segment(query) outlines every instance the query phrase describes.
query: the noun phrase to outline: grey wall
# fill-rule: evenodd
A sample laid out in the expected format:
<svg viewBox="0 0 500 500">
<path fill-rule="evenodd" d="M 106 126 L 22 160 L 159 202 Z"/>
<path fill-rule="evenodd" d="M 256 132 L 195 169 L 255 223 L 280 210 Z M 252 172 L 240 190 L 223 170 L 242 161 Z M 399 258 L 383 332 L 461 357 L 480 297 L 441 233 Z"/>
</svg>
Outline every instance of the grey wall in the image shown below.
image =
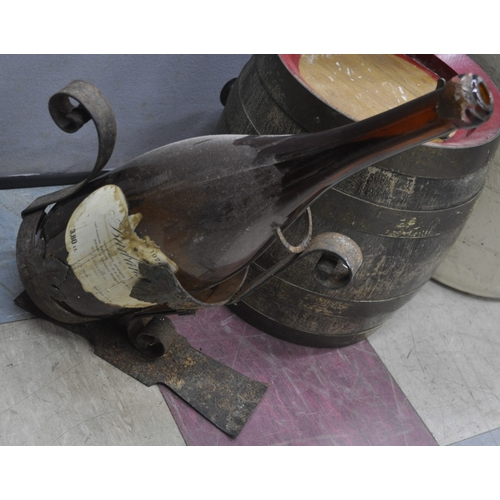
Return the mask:
<svg viewBox="0 0 500 500">
<path fill-rule="evenodd" d="M 75 79 L 87 80 L 97 86 L 107 99 L 115 113 L 118 129 L 118 136 L 114 153 L 107 167 L 116 167 L 144 152 L 167 143 L 195 136 L 213 133 L 223 108 L 219 100 L 220 90 L 229 79 L 237 76 L 250 56 L 245 55 L 0 55 L 0 184 L 3 176 L 27 173 L 49 173 L 71 171 L 86 171 L 92 169 L 97 153 L 97 135 L 91 122 L 75 134 L 65 134 L 51 120 L 47 105 L 49 97 Z"/>
</svg>

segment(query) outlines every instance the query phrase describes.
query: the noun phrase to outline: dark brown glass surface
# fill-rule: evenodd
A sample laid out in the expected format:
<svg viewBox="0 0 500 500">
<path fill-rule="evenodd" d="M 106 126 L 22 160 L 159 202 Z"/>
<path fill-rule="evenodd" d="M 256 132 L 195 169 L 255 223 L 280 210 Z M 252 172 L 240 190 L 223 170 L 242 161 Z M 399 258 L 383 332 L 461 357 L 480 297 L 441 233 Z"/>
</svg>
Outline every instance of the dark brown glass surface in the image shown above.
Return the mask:
<svg viewBox="0 0 500 500">
<path fill-rule="evenodd" d="M 177 277 L 187 291 L 195 292 L 217 284 L 248 265 L 274 240 L 277 228 L 285 228 L 316 198 L 327 188 L 369 165 L 414 146 L 449 134 L 458 128 L 475 128 L 488 119 L 492 112 L 492 103 L 487 89 L 478 77 L 466 76 L 455 78 L 440 89 L 408 103 L 366 120 L 325 132 L 287 136 L 211 136 L 189 139 L 154 150 L 132 161 L 120 169 L 90 182 L 76 197 L 53 207 L 43 222 L 40 234 L 46 245 L 46 255 L 65 262 L 68 254 L 65 245 L 66 228 L 73 211 L 91 192 L 104 185 L 118 185 L 125 195 L 130 214 L 142 214 L 142 219 L 134 230 L 140 238 L 150 238 L 178 267 Z M 94 316 L 110 314 L 120 308 L 104 304 L 90 294 L 82 291 L 77 278 L 70 272 L 65 282 L 57 285 L 64 296 L 66 306 L 80 314 Z"/>
</svg>

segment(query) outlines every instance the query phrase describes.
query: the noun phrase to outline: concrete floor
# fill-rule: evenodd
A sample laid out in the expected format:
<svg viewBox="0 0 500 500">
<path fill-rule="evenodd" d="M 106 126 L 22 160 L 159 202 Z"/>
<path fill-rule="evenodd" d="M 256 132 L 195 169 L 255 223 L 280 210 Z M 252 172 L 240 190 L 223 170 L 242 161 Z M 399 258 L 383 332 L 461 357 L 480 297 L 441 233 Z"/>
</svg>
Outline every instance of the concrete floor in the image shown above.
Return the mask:
<svg viewBox="0 0 500 500">
<path fill-rule="evenodd" d="M 11 302 L 22 290 L 15 264 L 15 239 L 20 221 L 20 211 L 33 199 L 47 189 L 0 191 L 0 225 L 2 232 L 0 259 L 0 445 L 185 445 L 186 423 L 179 421 L 179 413 L 175 407 L 176 422 L 158 387 L 146 387 L 94 355 L 91 346 L 85 339 L 38 319 L 33 319 Z M 483 299 L 458 292 L 430 281 L 420 293 L 367 341 L 394 383 L 421 419 L 424 426 L 439 445 L 498 445 L 500 439 L 500 301 Z M 229 317 L 218 323 L 217 315 L 211 315 L 212 329 L 225 329 Z M 366 399 L 361 410 L 369 414 L 376 402 Z"/>
</svg>

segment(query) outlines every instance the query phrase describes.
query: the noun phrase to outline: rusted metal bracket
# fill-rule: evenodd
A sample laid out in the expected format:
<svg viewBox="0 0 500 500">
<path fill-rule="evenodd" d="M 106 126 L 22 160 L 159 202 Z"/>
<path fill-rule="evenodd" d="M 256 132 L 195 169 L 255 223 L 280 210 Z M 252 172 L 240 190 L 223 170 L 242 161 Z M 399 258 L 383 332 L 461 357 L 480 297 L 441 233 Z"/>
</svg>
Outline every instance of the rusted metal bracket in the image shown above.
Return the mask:
<svg viewBox="0 0 500 500">
<path fill-rule="evenodd" d="M 54 320 L 40 311 L 24 291 L 15 301 L 18 306 L 38 316 L 84 337 L 93 343 L 96 355 L 147 386 L 155 384 L 164 384 L 225 433 L 232 437 L 236 437 L 250 417 L 266 391 L 267 384 L 253 380 L 203 354 L 192 347 L 186 339 L 177 333 L 173 324 L 166 316 L 157 316 L 151 319 L 133 319 L 129 321 L 103 320 L 96 322 L 73 324 L 66 324 Z"/>
</svg>

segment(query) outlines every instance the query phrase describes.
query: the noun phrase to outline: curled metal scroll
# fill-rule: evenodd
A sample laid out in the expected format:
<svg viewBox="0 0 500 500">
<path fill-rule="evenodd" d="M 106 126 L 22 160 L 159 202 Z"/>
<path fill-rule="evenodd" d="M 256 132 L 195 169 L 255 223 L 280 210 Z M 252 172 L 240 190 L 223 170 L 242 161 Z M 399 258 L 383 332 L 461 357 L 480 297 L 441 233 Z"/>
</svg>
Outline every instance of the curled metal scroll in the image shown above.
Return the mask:
<svg viewBox="0 0 500 500">
<path fill-rule="evenodd" d="M 340 289 L 350 284 L 354 276 L 362 263 L 362 252 L 358 245 L 351 239 L 339 233 L 325 232 L 312 239 L 313 227 L 312 213 L 310 207 L 307 207 L 308 225 L 307 232 L 302 242 L 297 246 L 293 246 L 287 241 L 280 228 L 276 229 L 280 241 L 290 254 L 299 254 L 286 257 L 257 279 L 255 283 L 250 284 L 253 290 L 262 284 L 261 280 L 267 281 L 269 273 L 277 274 L 293 263 L 306 256 L 315 253 L 321 253 L 313 272 L 314 278 L 323 286 L 330 289 Z M 247 295 L 249 291 L 244 291 L 237 295 Z"/>
<path fill-rule="evenodd" d="M 98 136 L 98 155 L 93 169 L 88 177 L 77 184 L 38 198 L 22 212 L 23 216 L 45 208 L 49 205 L 66 199 L 77 192 L 98 175 L 110 159 L 116 142 L 117 130 L 115 117 L 111 107 L 104 97 L 96 87 L 86 81 L 75 80 L 51 97 L 49 101 L 49 111 L 52 118 L 59 128 L 67 133 L 73 133 L 80 129 L 86 122 L 93 120 Z M 80 103 L 76 106 L 71 103 L 70 98 Z"/>
<path fill-rule="evenodd" d="M 315 236 L 307 247 L 300 253 L 290 253 L 270 268 L 263 272 L 252 281 L 242 287 L 233 297 L 230 302 L 233 305 L 293 264 L 307 256 L 320 253 L 318 264 L 324 263 L 314 270 L 314 275 L 318 282 L 329 289 L 340 289 L 350 284 L 363 262 L 362 251 L 353 240 L 342 234 L 330 232 L 326 232 Z M 327 268 L 325 262 L 329 263 Z"/>
<path fill-rule="evenodd" d="M 349 285 L 361 266 L 363 261 L 362 252 L 358 245 L 351 238 L 339 233 L 328 232 L 317 235 L 306 250 L 307 254 L 317 253 L 321 254 L 314 270 L 314 278 L 322 285 L 330 289 L 341 289 Z"/>
</svg>

